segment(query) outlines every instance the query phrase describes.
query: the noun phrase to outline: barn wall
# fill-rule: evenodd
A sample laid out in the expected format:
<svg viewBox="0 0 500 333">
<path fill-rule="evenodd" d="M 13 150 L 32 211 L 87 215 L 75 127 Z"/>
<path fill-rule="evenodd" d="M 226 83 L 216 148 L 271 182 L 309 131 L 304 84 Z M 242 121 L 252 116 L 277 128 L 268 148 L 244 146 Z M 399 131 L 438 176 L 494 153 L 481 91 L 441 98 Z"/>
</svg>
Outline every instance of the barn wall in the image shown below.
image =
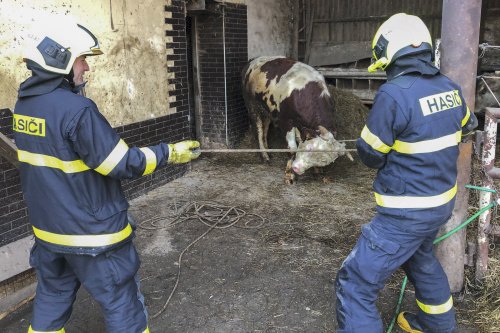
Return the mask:
<svg viewBox="0 0 500 333">
<path fill-rule="evenodd" d="M 92 71 L 86 75 L 89 82 L 86 90 L 88 95 L 96 102 L 101 111 L 114 126 L 120 126 L 173 113 L 175 109 L 168 108 L 169 88 L 167 82 L 168 71 L 162 69 L 166 68 L 165 27 L 163 6 L 171 1 L 157 0 L 45 0 L 41 1 L 3 0 L 0 4 L 0 46 L 3 55 L 0 59 L 0 107 L 13 108 L 16 98 L 16 92 L 19 85 L 29 74 L 22 61 L 23 36 L 29 32 L 34 23 L 49 15 L 71 15 L 92 31 L 99 39 L 104 55 L 87 59 Z"/>
<path fill-rule="evenodd" d="M 293 16 L 293 7 L 297 0 L 254 0 L 247 1 L 248 11 L 248 57 L 253 58 L 258 56 L 271 55 L 280 55 L 291 56 L 292 52 Z"/>
<path fill-rule="evenodd" d="M 241 70 L 247 60 L 247 19 L 246 6 L 241 4 L 228 4 L 212 3 L 206 12 L 196 16 L 196 25 L 198 56 L 198 66 L 200 86 L 200 128 L 199 139 L 203 147 L 226 147 L 233 146 L 241 139 L 248 127 L 248 118 L 241 92 Z"/>
<path fill-rule="evenodd" d="M 380 24 L 392 15 L 399 12 L 403 12 L 421 17 L 428 27 L 434 39 L 440 37 L 442 1 L 428 0 L 401 1 L 365 0 L 351 1 L 335 0 L 299 0 L 301 12 L 299 23 L 300 30 L 299 59 L 314 66 L 334 65 L 356 61 L 365 58 L 371 58 L 371 41 Z"/>
</svg>

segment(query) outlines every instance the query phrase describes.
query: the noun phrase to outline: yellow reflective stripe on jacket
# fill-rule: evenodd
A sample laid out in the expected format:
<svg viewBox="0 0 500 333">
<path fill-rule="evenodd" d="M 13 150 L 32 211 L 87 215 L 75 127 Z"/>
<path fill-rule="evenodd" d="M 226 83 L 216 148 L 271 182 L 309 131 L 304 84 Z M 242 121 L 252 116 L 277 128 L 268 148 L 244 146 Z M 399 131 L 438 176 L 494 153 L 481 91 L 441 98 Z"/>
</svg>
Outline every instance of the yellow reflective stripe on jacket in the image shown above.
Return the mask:
<svg viewBox="0 0 500 333">
<path fill-rule="evenodd" d="M 95 170 L 96 171 L 105 176 L 109 174 L 114 168 L 122 159 L 128 151 L 128 146 L 121 138 L 113 150 L 108 156 Z"/>
<path fill-rule="evenodd" d="M 146 329 L 142 332 L 145 333 L 150 333 L 149 329 L 147 326 Z"/>
<path fill-rule="evenodd" d="M 450 298 L 445 303 L 438 305 L 428 305 L 424 304 L 417 299 L 417 301 L 416 299 L 417 304 L 422 311 L 428 314 L 442 314 L 447 312 L 451 310 L 453 306 L 453 300 L 451 295 Z"/>
<path fill-rule="evenodd" d="M 65 333 L 65 329 L 63 328 L 59 330 L 55 331 L 38 331 L 33 329 L 31 325 L 30 324 L 28 331 L 28 333 Z"/>
<path fill-rule="evenodd" d="M 461 141 L 461 131 L 447 135 L 434 139 L 415 142 L 406 142 L 398 140 L 395 141 L 393 146 L 391 147 L 383 143 L 379 137 L 370 132 L 367 126 L 362 129 L 361 138 L 374 149 L 383 153 L 387 153 L 392 149 L 400 153 L 407 154 L 411 154 L 435 152 L 450 147 L 455 146 Z"/>
<path fill-rule="evenodd" d="M 455 197 L 457 190 L 457 185 L 451 188 L 451 189 L 441 194 L 433 196 L 392 196 L 382 195 L 378 193 L 375 193 L 375 199 L 378 206 L 389 208 L 430 208 L 437 207 L 443 205 L 447 203 Z"/>
<path fill-rule="evenodd" d="M 145 147 L 139 149 L 145 154 L 146 160 L 146 166 L 144 171 L 143 176 L 146 175 L 150 174 L 156 169 L 157 163 L 156 154 L 149 148 Z"/>
<path fill-rule="evenodd" d="M 382 142 L 379 137 L 370 132 L 366 124 L 361 133 L 361 138 L 367 143 L 374 149 L 380 152 L 384 153 L 388 153 L 391 149 L 391 147 Z"/>
<path fill-rule="evenodd" d="M 457 132 L 449 135 L 443 136 L 439 138 L 428 140 L 421 141 L 412 143 L 396 140 L 392 148 L 394 150 L 400 153 L 409 154 L 427 153 L 434 152 L 450 147 L 455 146 L 461 141 L 461 131 L 457 131 Z"/>
<path fill-rule="evenodd" d="M 461 125 L 463 128 L 465 125 L 468 121 L 470 117 L 470 111 L 467 105 L 467 110 L 466 114 L 462 120 Z"/>
<path fill-rule="evenodd" d="M 118 232 L 110 234 L 88 235 L 66 235 L 53 233 L 41 230 L 33 226 L 34 233 L 37 238 L 46 242 L 57 245 L 81 247 L 100 247 L 115 244 L 125 239 L 131 235 L 132 229 L 129 223 L 125 228 Z"/>
<path fill-rule="evenodd" d="M 22 150 L 18 150 L 18 157 L 19 161 L 30 164 L 36 166 L 40 166 L 60 169 L 61 170 L 66 173 L 73 173 L 85 171 L 90 169 L 82 160 L 64 161 L 52 156 L 34 153 Z"/>
</svg>

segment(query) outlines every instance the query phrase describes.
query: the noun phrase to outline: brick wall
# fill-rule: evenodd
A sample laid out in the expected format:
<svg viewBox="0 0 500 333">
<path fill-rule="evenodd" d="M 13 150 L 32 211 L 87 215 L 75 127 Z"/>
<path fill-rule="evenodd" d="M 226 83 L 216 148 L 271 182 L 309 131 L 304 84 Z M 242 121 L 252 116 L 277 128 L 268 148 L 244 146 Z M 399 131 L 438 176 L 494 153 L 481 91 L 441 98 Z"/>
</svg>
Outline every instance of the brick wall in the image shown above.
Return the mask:
<svg viewBox="0 0 500 333">
<path fill-rule="evenodd" d="M 247 9 L 246 5 L 211 3 L 207 3 L 207 13 L 199 16 L 197 20 L 199 74 L 202 115 L 201 135 L 200 139 L 205 146 L 234 146 L 242 137 L 248 128 L 248 118 L 241 92 L 241 71 L 247 60 L 248 53 L 247 46 Z M 226 67 L 224 72 L 224 55 Z M 227 108 L 227 122 L 226 119 L 226 106 Z M 226 121 L 228 125 L 226 134 Z"/>
<path fill-rule="evenodd" d="M 20 181 L 19 174 L 15 167 L 4 158 L 0 157 L 0 247 L 6 244 L 20 239 L 31 234 L 28 224 L 27 213 L 27 209 L 24 203 Z M 12 128 L 12 112 L 8 109 L 0 109 L 0 132 L 12 139 L 13 135 Z"/>
<path fill-rule="evenodd" d="M 225 40 L 226 48 L 226 66 L 227 94 L 229 138 L 230 145 L 233 145 L 240 140 L 248 129 L 249 123 L 247 111 L 242 95 L 241 72 L 248 59 L 247 22 L 247 7 L 243 5 L 235 5 L 227 4 L 225 11 L 225 30 L 226 36 Z"/>
</svg>

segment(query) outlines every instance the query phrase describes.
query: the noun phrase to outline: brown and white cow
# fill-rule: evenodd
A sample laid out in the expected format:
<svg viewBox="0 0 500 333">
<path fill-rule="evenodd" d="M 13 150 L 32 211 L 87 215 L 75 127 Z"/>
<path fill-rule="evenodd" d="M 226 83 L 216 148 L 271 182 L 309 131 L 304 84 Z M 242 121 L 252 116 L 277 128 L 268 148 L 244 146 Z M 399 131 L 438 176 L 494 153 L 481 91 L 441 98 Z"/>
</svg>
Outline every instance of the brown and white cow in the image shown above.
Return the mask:
<svg viewBox="0 0 500 333">
<path fill-rule="evenodd" d="M 308 168 L 329 165 L 339 156 L 344 154 L 345 144 L 337 142 L 334 138 L 334 128 L 333 117 L 334 105 L 323 76 L 310 66 L 292 59 L 278 56 L 270 57 L 258 57 L 249 61 L 243 70 L 242 76 L 243 82 L 243 95 L 249 114 L 252 127 L 256 133 L 260 149 L 268 149 L 267 136 L 270 123 L 286 132 L 286 139 L 289 149 L 309 150 L 310 151 L 326 150 L 329 152 L 319 153 L 299 152 L 288 161 L 285 173 L 285 181 L 292 184 L 295 179 L 295 174 L 302 175 Z M 261 153 L 264 160 L 269 161 L 269 156 L 266 151 Z"/>
</svg>

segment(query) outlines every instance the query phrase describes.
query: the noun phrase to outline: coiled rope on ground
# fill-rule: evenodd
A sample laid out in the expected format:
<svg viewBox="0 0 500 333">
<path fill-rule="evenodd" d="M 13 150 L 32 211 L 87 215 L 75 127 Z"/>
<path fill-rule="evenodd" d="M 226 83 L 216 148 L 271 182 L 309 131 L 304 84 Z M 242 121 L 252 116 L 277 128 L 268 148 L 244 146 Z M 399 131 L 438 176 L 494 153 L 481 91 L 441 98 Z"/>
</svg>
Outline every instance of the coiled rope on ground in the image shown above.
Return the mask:
<svg viewBox="0 0 500 333">
<path fill-rule="evenodd" d="M 209 228 L 182 250 L 178 258 L 178 270 L 175 284 L 169 296 L 161 309 L 151 317 L 153 319 L 159 316 L 168 306 L 172 297 L 176 290 L 180 280 L 182 263 L 182 258 L 189 248 L 190 248 L 214 229 L 225 229 L 231 227 L 237 227 L 245 229 L 256 229 L 262 227 L 266 219 L 259 215 L 252 213 L 248 213 L 244 210 L 235 206 L 228 206 L 214 202 L 206 201 L 194 201 L 183 205 L 179 209 L 176 202 L 173 207 L 174 212 L 174 216 L 156 216 L 139 223 L 138 227 L 145 230 L 160 230 L 186 222 L 193 221 L 197 221 L 205 225 Z M 237 225 L 245 219 L 248 219 L 241 225 Z M 165 218 L 173 218 L 169 221 L 165 222 Z"/>
</svg>

